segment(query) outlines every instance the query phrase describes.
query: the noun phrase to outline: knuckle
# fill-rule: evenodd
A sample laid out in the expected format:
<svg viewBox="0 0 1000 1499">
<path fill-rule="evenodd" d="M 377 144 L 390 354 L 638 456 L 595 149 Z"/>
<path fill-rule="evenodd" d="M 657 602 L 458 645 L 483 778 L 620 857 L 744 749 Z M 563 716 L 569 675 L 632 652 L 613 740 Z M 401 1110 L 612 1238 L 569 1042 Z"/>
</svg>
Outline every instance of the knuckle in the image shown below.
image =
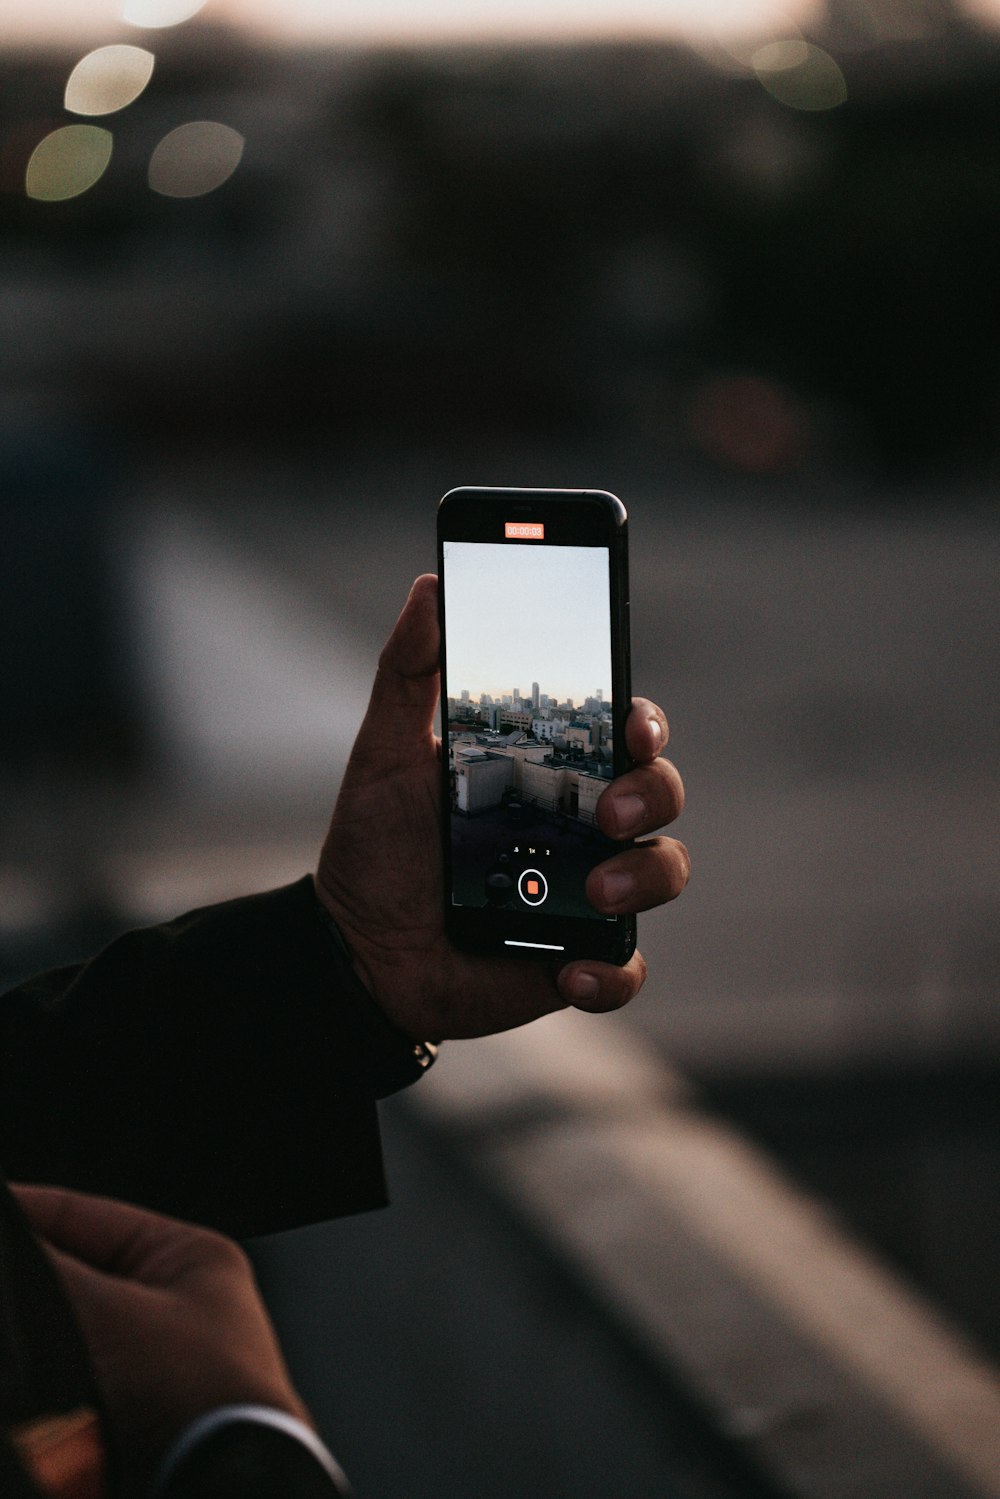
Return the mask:
<svg viewBox="0 0 1000 1499">
<path fill-rule="evenodd" d="M 244 1249 L 235 1241 L 220 1233 L 213 1230 L 206 1229 L 199 1232 L 199 1249 L 204 1255 L 206 1262 L 211 1262 L 212 1266 L 220 1272 L 244 1276 L 252 1274 L 250 1260 Z"/>
</svg>

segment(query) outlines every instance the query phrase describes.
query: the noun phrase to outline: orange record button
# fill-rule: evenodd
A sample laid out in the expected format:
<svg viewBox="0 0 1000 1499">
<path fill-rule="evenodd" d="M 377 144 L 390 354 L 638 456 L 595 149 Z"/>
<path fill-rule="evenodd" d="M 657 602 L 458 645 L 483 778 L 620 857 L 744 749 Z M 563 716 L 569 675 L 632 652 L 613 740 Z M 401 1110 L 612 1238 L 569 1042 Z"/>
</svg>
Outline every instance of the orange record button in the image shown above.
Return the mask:
<svg viewBox="0 0 1000 1499">
<path fill-rule="evenodd" d="M 536 522 L 505 522 L 505 539 L 522 540 L 544 540 L 544 524 Z"/>
</svg>

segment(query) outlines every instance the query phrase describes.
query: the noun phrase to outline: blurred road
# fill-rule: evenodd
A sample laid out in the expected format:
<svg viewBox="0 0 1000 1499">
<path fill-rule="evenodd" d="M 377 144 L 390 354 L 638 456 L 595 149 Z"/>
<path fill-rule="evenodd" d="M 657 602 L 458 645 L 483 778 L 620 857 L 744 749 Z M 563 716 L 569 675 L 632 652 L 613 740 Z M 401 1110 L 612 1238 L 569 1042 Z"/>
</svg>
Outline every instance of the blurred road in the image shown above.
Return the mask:
<svg viewBox="0 0 1000 1499">
<path fill-rule="evenodd" d="M 996 779 L 998 739 L 995 693 L 1000 647 L 996 522 L 987 506 L 861 505 L 830 494 L 783 504 L 695 489 L 664 479 L 579 471 L 579 461 L 562 467 L 561 480 L 609 486 L 624 495 L 631 513 L 634 684 L 665 705 L 673 725 L 671 752 L 685 774 L 690 802 L 676 831 L 692 848 L 695 875 L 681 903 L 640 920 L 640 941 L 653 973 L 644 997 L 623 1017 L 701 1075 L 977 1055 L 1000 1039 L 994 980 L 998 969 Z M 151 517 L 137 533 L 138 608 L 157 712 L 170 741 L 176 796 L 188 807 L 188 838 L 203 840 L 202 807 L 217 838 L 229 807 L 236 827 L 250 808 L 257 842 L 271 821 L 277 843 L 318 838 L 380 648 L 415 573 L 434 567 L 433 512 L 437 495 L 455 481 L 555 482 L 552 457 L 540 464 L 433 465 L 346 465 L 331 478 L 307 466 L 277 477 L 228 465 L 193 482 L 157 481 L 139 513 Z"/>
<path fill-rule="evenodd" d="M 995 1068 L 1000 1038 L 997 807 L 998 525 L 987 505 L 861 503 L 830 492 L 775 502 L 573 457 L 506 455 L 407 463 L 395 455 L 363 461 L 259 467 L 228 461 L 194 476 L 158 476 L 137 499 L 132 546 L 135 614 L 165 754 L 155 806 L 142 805 L 109 842 L 112 903 L 145 920 L 300 874 L 314 858 L 382 644 L 416 572 L 434 567 L 434 501 L 456 481 L 597 484 L 621 492 L 631 508 L 634 685 L 666 705 L 690 799 L 676 830 L 693 852 L 694 878 L 679 903 L 640 918 L 640 941 L 652 973 L 640 1000 L 613 1020 L 704 1085 L 712 1104 L 768 1144 L 800 1178 L 952 1312 L 986 1348 L 1000 1349 L 993 1267 L 1000 1245 Z"/>
</svg>

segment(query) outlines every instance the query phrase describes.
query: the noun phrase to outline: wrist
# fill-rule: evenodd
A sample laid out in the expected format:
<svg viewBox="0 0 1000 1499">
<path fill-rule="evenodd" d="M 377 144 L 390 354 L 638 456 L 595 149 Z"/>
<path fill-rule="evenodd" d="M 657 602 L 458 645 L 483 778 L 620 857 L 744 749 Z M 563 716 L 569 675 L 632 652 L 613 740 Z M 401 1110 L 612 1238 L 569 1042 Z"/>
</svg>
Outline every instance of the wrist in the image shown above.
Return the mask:
<svg viewBox="0 0 1000 1499">
<path fill-rule="evenodd" d="M 376 997 L 378 989 L 371 970 L 359 954 L 359 944 L 345 937 L 343 925 L 333 915 L 329 901 L 320 891 L 318 882 L 314 881 L 317 915 L 329 937 L 332 949 L 350 970 L 354 980 L 353 1013 L 360 1039 L 375 1059 L 379 1077 L 378 1096 L 385 1096 L 417 1080 L 434 1063 L 438 1048 L 437 1043 L 413 1036 L 396 1024 Z"/>
</svg>

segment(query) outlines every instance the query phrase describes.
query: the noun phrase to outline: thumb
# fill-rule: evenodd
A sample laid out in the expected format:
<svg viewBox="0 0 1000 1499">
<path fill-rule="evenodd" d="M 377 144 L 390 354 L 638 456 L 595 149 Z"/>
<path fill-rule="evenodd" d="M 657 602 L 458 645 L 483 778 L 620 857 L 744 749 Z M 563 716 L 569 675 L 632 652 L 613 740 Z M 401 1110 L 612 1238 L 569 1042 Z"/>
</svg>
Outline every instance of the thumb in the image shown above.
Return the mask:
<svg viewBox="0 0 1000 1499">
<path fill-rule="evenodd" d="M 413 744 L 431 734 L 439 690 L 439 650 L 440 636 L 437 608 L 437 577 L 431 573 L 416 578 L 400 616 L 382 652 L 366 715 L 353 747 L 351 769 L 383 774 L 397 760 L 411 760 Z"/>
</svg>

